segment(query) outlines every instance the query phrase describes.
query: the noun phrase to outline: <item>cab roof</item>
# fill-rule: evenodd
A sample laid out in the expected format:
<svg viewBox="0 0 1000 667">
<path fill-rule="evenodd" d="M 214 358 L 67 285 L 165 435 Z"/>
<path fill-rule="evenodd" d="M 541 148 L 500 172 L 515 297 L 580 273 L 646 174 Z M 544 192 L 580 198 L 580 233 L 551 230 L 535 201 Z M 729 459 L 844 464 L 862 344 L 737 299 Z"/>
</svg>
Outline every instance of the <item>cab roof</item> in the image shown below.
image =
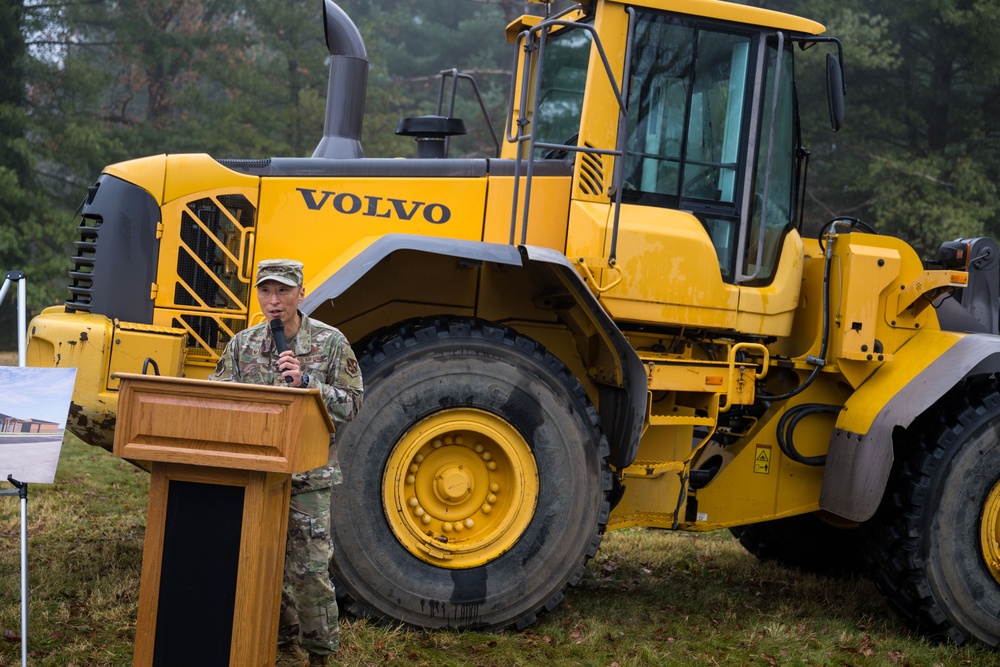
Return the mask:
<svg viewBox="0 0 1000 667">
<path fill-rule="evenodd" d="M 817 35 L 825 31 L 825 26 L 815 21 L 790 14 L 718 0 L 636 0 L 627 4 L 630 5 L 696 16 L 780 29 L 795 33 Z"/>
<path fill-rule="evenodd" d="M 815 21 L 790 14 L 718 0 L 634 0 L 626 5 L 733 22 L 782 30 L 797 34 L 818 35 L 825 31 L 825 26 Z M 523 16 L 512 23 L 507 30 L 508 42 L 522 29 L 536 24 L 542 20 L 538 16 Z M 588 7 L 603 4 L 605 10 L 608 5 L 618 4 L 622 6 L 627 4 L 608 0 L 580 0 L 579 5 Z"/>
</svg>

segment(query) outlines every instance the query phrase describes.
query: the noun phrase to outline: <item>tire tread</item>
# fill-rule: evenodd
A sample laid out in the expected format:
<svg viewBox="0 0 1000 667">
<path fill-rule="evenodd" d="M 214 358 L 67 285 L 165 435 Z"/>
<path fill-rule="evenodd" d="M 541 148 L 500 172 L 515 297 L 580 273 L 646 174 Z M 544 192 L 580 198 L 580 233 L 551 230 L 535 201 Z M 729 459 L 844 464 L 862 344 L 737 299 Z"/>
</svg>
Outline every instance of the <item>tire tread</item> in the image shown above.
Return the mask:
<svg viewBox="0 0 1000 667">
<path fill-rule="evenodd" d="M 889 605 L 911 628 L 934 639 L 961 645 L 973 638 L 954 624 L 935 596 L 927 574 L 927 564 L 922 554 L 924 539 L 924 522 L 934 508 L 929 506 L 932 484 L 950 450 L 961 441 L 967 429 L 1000 404 L 1000 383 L 993 376 L 969 380 L 947 396 L 930 412 L 919 418 L 895 444 L 895 464 L 881 504 L 874 517 L 863 526 L 867 556 L 876 587 L 886 598 Z"/>
<path fill-rule="evenodd" d="M 385 329 L 358 344 L 357 356 L 363 370 L 392 361 L 393 357 L 409 350 L 420 343 L 434 340 L 470 338 L 484 340 L 513 348 L 539 361 L 573 396 L 575 405 L 585 406 L 583 417 L 597 435 L 597 452 L 601 469 L 600 488 L 603 495 L 595 524 L 582 560 L 576 565 L 565 584 L 574 587 L 584 576 L 587 562 L 598 552 L 610 513 L 610 494 L 613 487 L 613 476 L 609 467 L 610 445 L 602 430 L 599 414 L 579 380 L 572 374 L 565 364 L 538 342 L 509 327 L 477 318 L 451 318 L 442 316 L 408 321 L 392 329 Z M 513 627 L 519 630 L 526 628 L 536 621 L 538 614 L 554 609 L 564 597 L 565 585 L 544 601 L 503 623 L 483 629 L 499 631 Z M 394 623 L 371 611 L 363 602 L 351 596 L 344 586 L 337 585 L 337 591 L 342 609 L 356 617 Z"/>
</svg>

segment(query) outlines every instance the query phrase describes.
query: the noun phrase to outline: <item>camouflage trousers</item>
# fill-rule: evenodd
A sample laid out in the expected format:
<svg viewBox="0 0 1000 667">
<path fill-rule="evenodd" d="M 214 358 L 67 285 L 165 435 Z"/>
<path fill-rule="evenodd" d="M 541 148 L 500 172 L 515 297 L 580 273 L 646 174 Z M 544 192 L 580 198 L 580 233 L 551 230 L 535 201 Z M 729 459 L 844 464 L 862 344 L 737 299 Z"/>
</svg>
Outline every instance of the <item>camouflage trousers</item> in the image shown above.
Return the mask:
<svg viewBox="0 0 1000 667">
<path fill-rule="evenodd" d="M 328 570 L 333 551 L 330 533 L 330 510 L 331 488 L 326 488 L 291 495 L 279 628 L 279 645 L 297 641 L 301 649 L 313 654 L 322 655 L 335 653 L 339 646 L 338 608 L 334 588 Z"/>
</svg>

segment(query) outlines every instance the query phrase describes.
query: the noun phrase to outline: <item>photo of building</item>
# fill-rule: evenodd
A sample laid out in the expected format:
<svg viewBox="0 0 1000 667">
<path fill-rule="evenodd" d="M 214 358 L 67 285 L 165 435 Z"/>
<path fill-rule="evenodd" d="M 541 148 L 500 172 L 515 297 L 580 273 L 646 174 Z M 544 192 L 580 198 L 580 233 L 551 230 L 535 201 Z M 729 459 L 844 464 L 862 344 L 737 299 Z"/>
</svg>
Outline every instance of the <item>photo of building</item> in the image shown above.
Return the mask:
<svg viewBox="0 0 1000 667">
<path fill-rule="evenodd" d="M 62 430 L 60 424 L 48 421 L 37 419 L 21 419 L 0 413 L 0 433 L 56 433 Z"/>
</svg>

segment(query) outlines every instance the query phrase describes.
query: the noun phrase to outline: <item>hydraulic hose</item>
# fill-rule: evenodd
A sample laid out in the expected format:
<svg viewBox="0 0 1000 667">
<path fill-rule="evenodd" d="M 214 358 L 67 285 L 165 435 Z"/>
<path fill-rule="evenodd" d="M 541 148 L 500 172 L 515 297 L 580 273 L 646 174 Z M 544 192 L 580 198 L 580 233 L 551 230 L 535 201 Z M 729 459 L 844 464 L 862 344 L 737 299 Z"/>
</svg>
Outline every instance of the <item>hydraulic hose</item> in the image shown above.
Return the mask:
<svg viewBox="0 0 1000 667">
<path fill-rule="evenodd" d="M 819 242 L 824 251 L 823 298 L 823 313 L 821 347 L 818 357 L 807 356 L 806 360 L 815 366 L 808 377 L 796 388 L 784 394 L 773 396 L 762 394 L 761 399 L 768 401 L 785 400 L 795 396 L 805 390 L 815 379 L 825 364 L 830 332 L 830 277 L 833 254 L 833 242 L 836 237 L 836 227 L 842 223 L 851 228 L 858 227 L 869 233 L 877 233 L 871 226 L 857 218 L 843 216 L 834 219 L 819 232 Z M 831 243 L 824 248 L 822 239 L 825 233 L 831 236 Z"/>
<path fill-rule="evenodd" d="M 788 409 L 779 420 L 776 433 L 779 447 L 783 454 L 790 459 L 804 465 L 813 466 L 820 466 L 825 464 L 827 455 L 813 456 L 804 456 L 795 448 L 793 440 L 793 432 L 801 420 L 808 416 L 819 414 L 837 414 L 842 410 L 842 406 L 818 404 L 801 404 Z"/>
<path fill-rule="evenodd" d="M 822 328 L 821 347 L 818 357 L 807 357 L 807 361 L 813 363 L 814 367 L 810 374 L 802 384 L 787 393 L 775 396 L 763 395 L 763 399 L 770 401 L 784 400 L 793 397 L 805 390 L 816 378 L 824 365 L 829 339 L 829 330 L 830 276 L 833 253 L 833 243 L 831 242 L 825 250 L 823 282 Z M 831 231 L 837 221 L 830 224 Z"/>
</svg>

